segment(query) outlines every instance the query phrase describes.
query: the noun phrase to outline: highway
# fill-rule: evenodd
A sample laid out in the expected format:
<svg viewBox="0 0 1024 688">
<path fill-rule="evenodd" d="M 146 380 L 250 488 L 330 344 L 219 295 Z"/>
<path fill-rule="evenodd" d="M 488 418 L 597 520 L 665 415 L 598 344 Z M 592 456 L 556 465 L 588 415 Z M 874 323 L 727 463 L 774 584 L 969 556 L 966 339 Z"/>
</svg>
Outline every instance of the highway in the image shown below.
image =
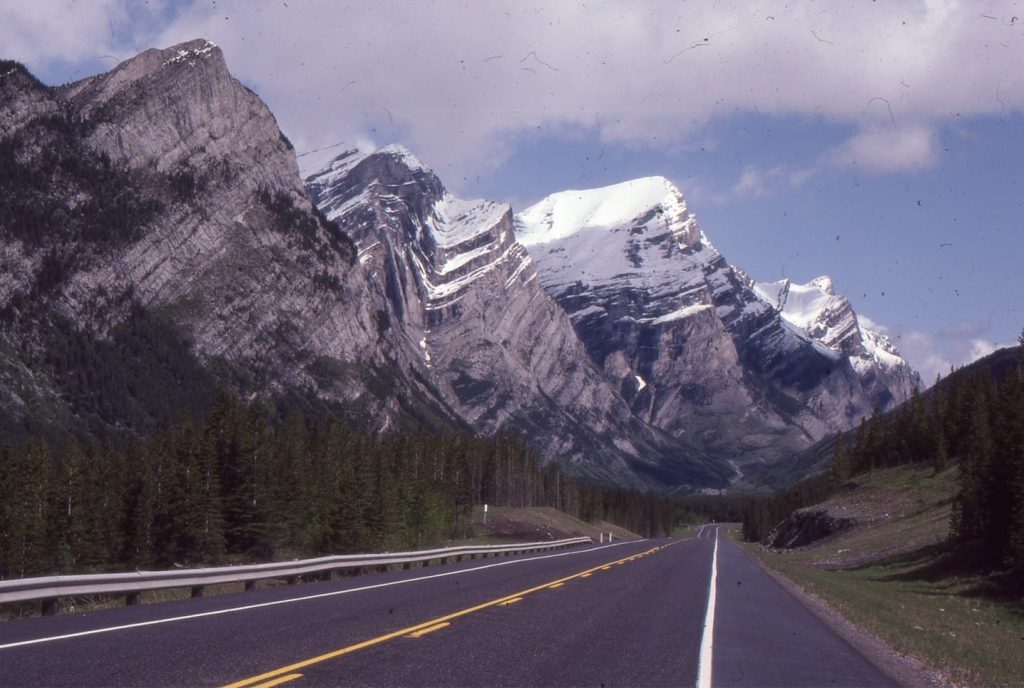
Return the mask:
<svg viewBox="0 0 1024 688">
<path fill-rule="evenodd" d="M 767 686 L 888 686 L 896 684 L 800 604 L 712 525 L 693 538 L 594 545 L 556 552 L 491 559 L 169 603 L 117 608 L 84 614 L 30 619 L 0 624 L 0 686 L 157 686 L 230 685 L 247 688 L 277 686 Z"/>
</svg>

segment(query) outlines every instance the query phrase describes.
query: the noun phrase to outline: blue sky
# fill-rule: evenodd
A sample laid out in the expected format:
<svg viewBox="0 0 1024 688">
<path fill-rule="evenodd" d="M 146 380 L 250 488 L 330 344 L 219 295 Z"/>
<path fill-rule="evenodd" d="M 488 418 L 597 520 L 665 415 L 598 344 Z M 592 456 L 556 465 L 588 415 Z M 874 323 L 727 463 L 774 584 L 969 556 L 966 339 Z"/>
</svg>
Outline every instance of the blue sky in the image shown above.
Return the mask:
<svg viewBox="0 0 1024 688">
<path fill-rule="evenodd" d="M 1021 272 L 1024 248 L 1024 3 L 1019 0 L 844 2 L 673 1 L 619 2 L 479 2 L 164 0 L 151 2 L 39 0 L 31 4 L 0 0 L 0 54 L 23 61 L 47 83 L 60 83 L 105 70 L 134 53 L 202 36 L 219 43 L 234 74 L 265 99 L 300 152 L 329 146 L 404 143 L 435 169 L 453 192 L 511 202 L 517 209 L 555 191 L 604 185 L 640 176 L 665 175 L 681 188 L 713 244 L 758 281 L 788 277 L 802 282 L 827 273 L 859 312 L 884 328 L 926 380 L 1015 339 L 1024 325 Z"/>
</svg>

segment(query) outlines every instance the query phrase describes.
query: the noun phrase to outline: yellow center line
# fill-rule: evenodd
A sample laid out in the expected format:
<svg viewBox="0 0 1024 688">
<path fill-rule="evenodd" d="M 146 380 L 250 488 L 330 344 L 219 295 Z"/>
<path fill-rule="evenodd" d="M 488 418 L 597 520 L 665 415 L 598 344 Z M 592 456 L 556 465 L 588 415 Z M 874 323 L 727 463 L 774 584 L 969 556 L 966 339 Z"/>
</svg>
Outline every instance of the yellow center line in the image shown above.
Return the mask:
<svg viewBox="0 0 1024 688">
<path fill-rule="evenodd" d="M 302 677 L 302 674 L 295 673 L 282 676 L 272 680 L 252 686 L 251 688 L 271 688 Z"/>
<path fill-rule="evenodd" d="M 557 583 L 549 586 L 548 585 L 548 589 L 555 589 L 563 586 L 565 584 L 563 583 Z"/>
<path fill-rule="evenodd" d="M 441 629 L 450 626 L 450 622 L 445 622 L 443 623 L 439 623 L 434 625 L 409 634 L 405 637 L 412 638 L 418 638 L 424 635 Z"/>
<path fill-rule="evenodd" d="M 283 675 L 292 673 L 312 665 L 321 663 L 363 649 L 377 645 L 399 637 L 406 636 L 473 613 L 488 608 L 512 602 L 529 594 L 591 574 L 599 570 L 609 570 L 613 565 L 623 563 L 632 557 L 628 557 L 595 567 L 509 595 L 463 609 L 446 615 L 345 647 L 226 685 L 224 688 L 257 688 L 257 685 Z M 657 551 L 653 548 L 647 551 Z"/>
<path fill-rule="evenodd" d="M 508 606 L 518 602 L 522 601 L 522 597 L 517 597 L 501 602 L 499 606 Z"/>
<path fill-rule="evenodd" d="M 581 574 L 580 578 L 586 578 L 591 576 L 593 574 L 589 573 L 587 573 L 582 575 Z"/>
</svg>

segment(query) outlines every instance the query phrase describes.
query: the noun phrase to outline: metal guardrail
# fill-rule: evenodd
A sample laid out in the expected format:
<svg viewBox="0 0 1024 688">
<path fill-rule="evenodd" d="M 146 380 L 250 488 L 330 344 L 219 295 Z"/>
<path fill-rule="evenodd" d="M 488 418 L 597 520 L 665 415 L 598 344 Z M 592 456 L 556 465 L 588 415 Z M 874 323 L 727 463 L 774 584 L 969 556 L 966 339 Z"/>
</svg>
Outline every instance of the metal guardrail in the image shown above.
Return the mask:
<svg viewBox="0 0 1024 688">
<path fill-rule="evenodd" d="M 60 597 L 98 595 L 126 595 L 128 605 L 138 604 L 140 593 L 153 590 L 189 587 L 193 597 L 201 597 L 205 586 L 218 584 L 244 582 L 246 590 L 251 590 L 257 580 L 284 579 L 291 585 L 304 575 L 328 573 L 332 577 L 337 572 L 370 569 L 383 570 L 390 566 L 400 565 L 406 569 L 417 562 L 427 566 L 436 559 L 442 564 L 469 558 L 497 556 L 557 549 L 593 542 L 590 537 L 577 537 L 558 541 L 525 543 L 512 545 L 466 546 L 408 552 L 328 556 L 312 559 L 249 565 L 157 571 L 139 571 L 123 573 L 53 576 L 0 581 L 0 604 L 41 601 L 44 615 L 56 614 Z"/>
</svg>

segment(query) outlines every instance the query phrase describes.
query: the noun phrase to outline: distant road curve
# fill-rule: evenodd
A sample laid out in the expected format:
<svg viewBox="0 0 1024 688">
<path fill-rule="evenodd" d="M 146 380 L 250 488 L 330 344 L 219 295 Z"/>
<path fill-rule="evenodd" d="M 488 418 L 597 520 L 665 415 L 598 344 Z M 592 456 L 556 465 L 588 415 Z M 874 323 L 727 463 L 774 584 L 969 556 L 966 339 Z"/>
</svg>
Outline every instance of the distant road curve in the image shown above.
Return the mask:
<svg viewBox="0 0 1024 688">
<path fill-rule="evenodd" d="M 890 686 L 896 684 L 799 603 L 713 526 L 706 526 L 691 539 L 612 543 L 549 554 L 524 555 L 497 562 L 478 560 L 435 569 L 406 571 L 192 600 L 12 622 L 0 625 L 0 686 L 137 686 L 228 685 L 242 688 L 325 685 L 438 686 L 692 685 L 739 686 Z"/>
</svg>

